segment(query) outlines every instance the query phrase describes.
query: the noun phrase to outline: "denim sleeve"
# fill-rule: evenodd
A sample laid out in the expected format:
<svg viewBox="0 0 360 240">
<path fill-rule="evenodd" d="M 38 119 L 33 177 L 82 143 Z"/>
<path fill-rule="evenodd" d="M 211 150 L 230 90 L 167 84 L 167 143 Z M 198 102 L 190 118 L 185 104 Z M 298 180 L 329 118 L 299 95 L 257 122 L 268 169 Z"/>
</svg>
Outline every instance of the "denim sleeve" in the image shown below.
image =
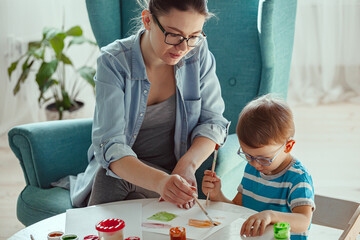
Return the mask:
<svg viewBox="0 0 360 240">
<path fill-rule="evenodd" d="M 126 76 L 126 71 L 122 72 L 124 68 L 119 60 L 109 53 L 104 53 L 98 58 L 97 65 L 97 71 L 95 79 L 96 104 L 93 123 L 92 134 L 92 142 L 94 149 L 94 154 L 96 159 L 100 164 L 104 168 L 107 170 L 107 175 L 120 178 L 109 169 L 109 164 L 126 156 L 132 156 L 137 157 L 134 152 L 128 144 L 126 133 L 126 117 L 124 103 L 124 83 Z"/>
<path fill-rule="evenodd" d="M 227 137 L 228 133 L 228 129 L 230 125 L 229 121 L 223 117 L 223 113 L 225 109 L 225 105 L 223 100 L 221 96 L 221 91 L 220 84 L 218 78 L 216 74 L 216 66 L 215 59 L 213 55 L 208 48 L 207 42 L 205 41 L 199 52 L 200 66 L 200 79 L 201 102 L 201 109 L 200 118 L 197 126 L 193 129 L 191 138 L 192 142 L 196 137 L 201 136 L 206 137 L 212 140 L 218 144 L 223 145 Z"/>
</svg>

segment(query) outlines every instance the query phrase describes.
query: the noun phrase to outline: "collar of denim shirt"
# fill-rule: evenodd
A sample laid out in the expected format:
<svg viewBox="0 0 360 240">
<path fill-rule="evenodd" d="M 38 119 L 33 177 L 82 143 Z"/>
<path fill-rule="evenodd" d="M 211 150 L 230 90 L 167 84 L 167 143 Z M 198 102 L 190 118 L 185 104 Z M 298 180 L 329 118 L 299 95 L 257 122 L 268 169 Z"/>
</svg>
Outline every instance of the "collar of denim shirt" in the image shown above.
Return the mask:
<svg viewBox="0 0 360 240">
<path fill-rule="evenodd" d="M 135 40 L 134 40 L 132 48 L 133 50 L 131 56 L 132 67 L 131 70 L 131 79 L 134 80 L 143 80 L 147 79 L 147 76 L 146 69 L 143 57 L 141 51 L 140 42 L 141 36 L 145 31 L 146 30 L 141 30 L 136 36 Z M 180 60 L 175 66 L 175 70 L 181 69 L 180 68 L 184 65 L 184 61 L 185 61 L 193 56 L 199 49 L 201 45 L 193 49 L 181 59 Z"/>
</svg>

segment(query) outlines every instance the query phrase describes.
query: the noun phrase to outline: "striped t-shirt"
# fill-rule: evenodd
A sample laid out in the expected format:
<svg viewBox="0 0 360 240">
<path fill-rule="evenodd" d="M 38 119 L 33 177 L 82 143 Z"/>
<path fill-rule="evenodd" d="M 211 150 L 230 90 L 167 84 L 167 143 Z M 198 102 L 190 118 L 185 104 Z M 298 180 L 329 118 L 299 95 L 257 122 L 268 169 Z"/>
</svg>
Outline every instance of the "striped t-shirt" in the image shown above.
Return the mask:
<svg viewBox="0 0 360 240">
<path fill-rule="evenodd" d="M 291 213 L 293 208 L 304 205 L 310 205 L 315 211 L 314 196 L 314 189 L 311 176 L 301 162 L 293 158 L 290 164 L 282 171 L 274 175 L 266 175 L 257 171 L 254 167 L 249 164 L 246 165 L 243 178 L 238 188 L 238 192 L 242 193 L 242 200 L 243 206 L 258 211 L 271 210 Z M 291 233 L 291 239 L 307 239 L 308 231 L 300 234 Z"/>
</svg>

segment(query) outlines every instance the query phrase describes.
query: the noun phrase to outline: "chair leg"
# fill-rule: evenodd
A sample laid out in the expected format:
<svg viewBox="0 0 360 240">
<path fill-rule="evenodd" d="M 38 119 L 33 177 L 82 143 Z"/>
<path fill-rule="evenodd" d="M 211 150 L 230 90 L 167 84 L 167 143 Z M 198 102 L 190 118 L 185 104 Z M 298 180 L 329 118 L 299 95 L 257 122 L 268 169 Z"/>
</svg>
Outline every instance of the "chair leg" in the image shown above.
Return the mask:
<svg viewBox="0 0 360 240">
<path fill-rule="evenodd" d="M 348 224 L 348 226 L 344 231 L 340 237 L 339 240 L 355 240 L 358 235 L 360 232 L 360 205 L 350 220 Z"/>
</svg>

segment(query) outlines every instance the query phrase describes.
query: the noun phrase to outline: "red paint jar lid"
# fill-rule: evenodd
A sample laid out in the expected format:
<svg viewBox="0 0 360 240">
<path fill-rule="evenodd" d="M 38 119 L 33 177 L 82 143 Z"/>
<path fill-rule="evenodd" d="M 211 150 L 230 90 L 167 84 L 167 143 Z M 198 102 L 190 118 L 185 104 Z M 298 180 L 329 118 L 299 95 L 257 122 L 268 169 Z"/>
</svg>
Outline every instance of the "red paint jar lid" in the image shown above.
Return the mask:
<svg viewBox="0 0 360 240">
<path fill-rule="evenodd" d="M 121 230 L 125 227 L 125 223 L 123 220 L 117 219 L 111 218 L 113 219 L 107 219 L 103 220 L 96 225 L 96 230 L 100 231 L 101 232 L 113 232 Z"/>
<path fill-rule="evenodd" d="M 140 240 L 140 238 L 138 237 L 129 237 L 124 240 Z"/>
<path fill-rule="evenodd" d="M 85 240 L 99 240 L 99 237 L 95 235 L 87 235 L 89 236 L 85 236 L 84 239 Z"/>
</svg>

